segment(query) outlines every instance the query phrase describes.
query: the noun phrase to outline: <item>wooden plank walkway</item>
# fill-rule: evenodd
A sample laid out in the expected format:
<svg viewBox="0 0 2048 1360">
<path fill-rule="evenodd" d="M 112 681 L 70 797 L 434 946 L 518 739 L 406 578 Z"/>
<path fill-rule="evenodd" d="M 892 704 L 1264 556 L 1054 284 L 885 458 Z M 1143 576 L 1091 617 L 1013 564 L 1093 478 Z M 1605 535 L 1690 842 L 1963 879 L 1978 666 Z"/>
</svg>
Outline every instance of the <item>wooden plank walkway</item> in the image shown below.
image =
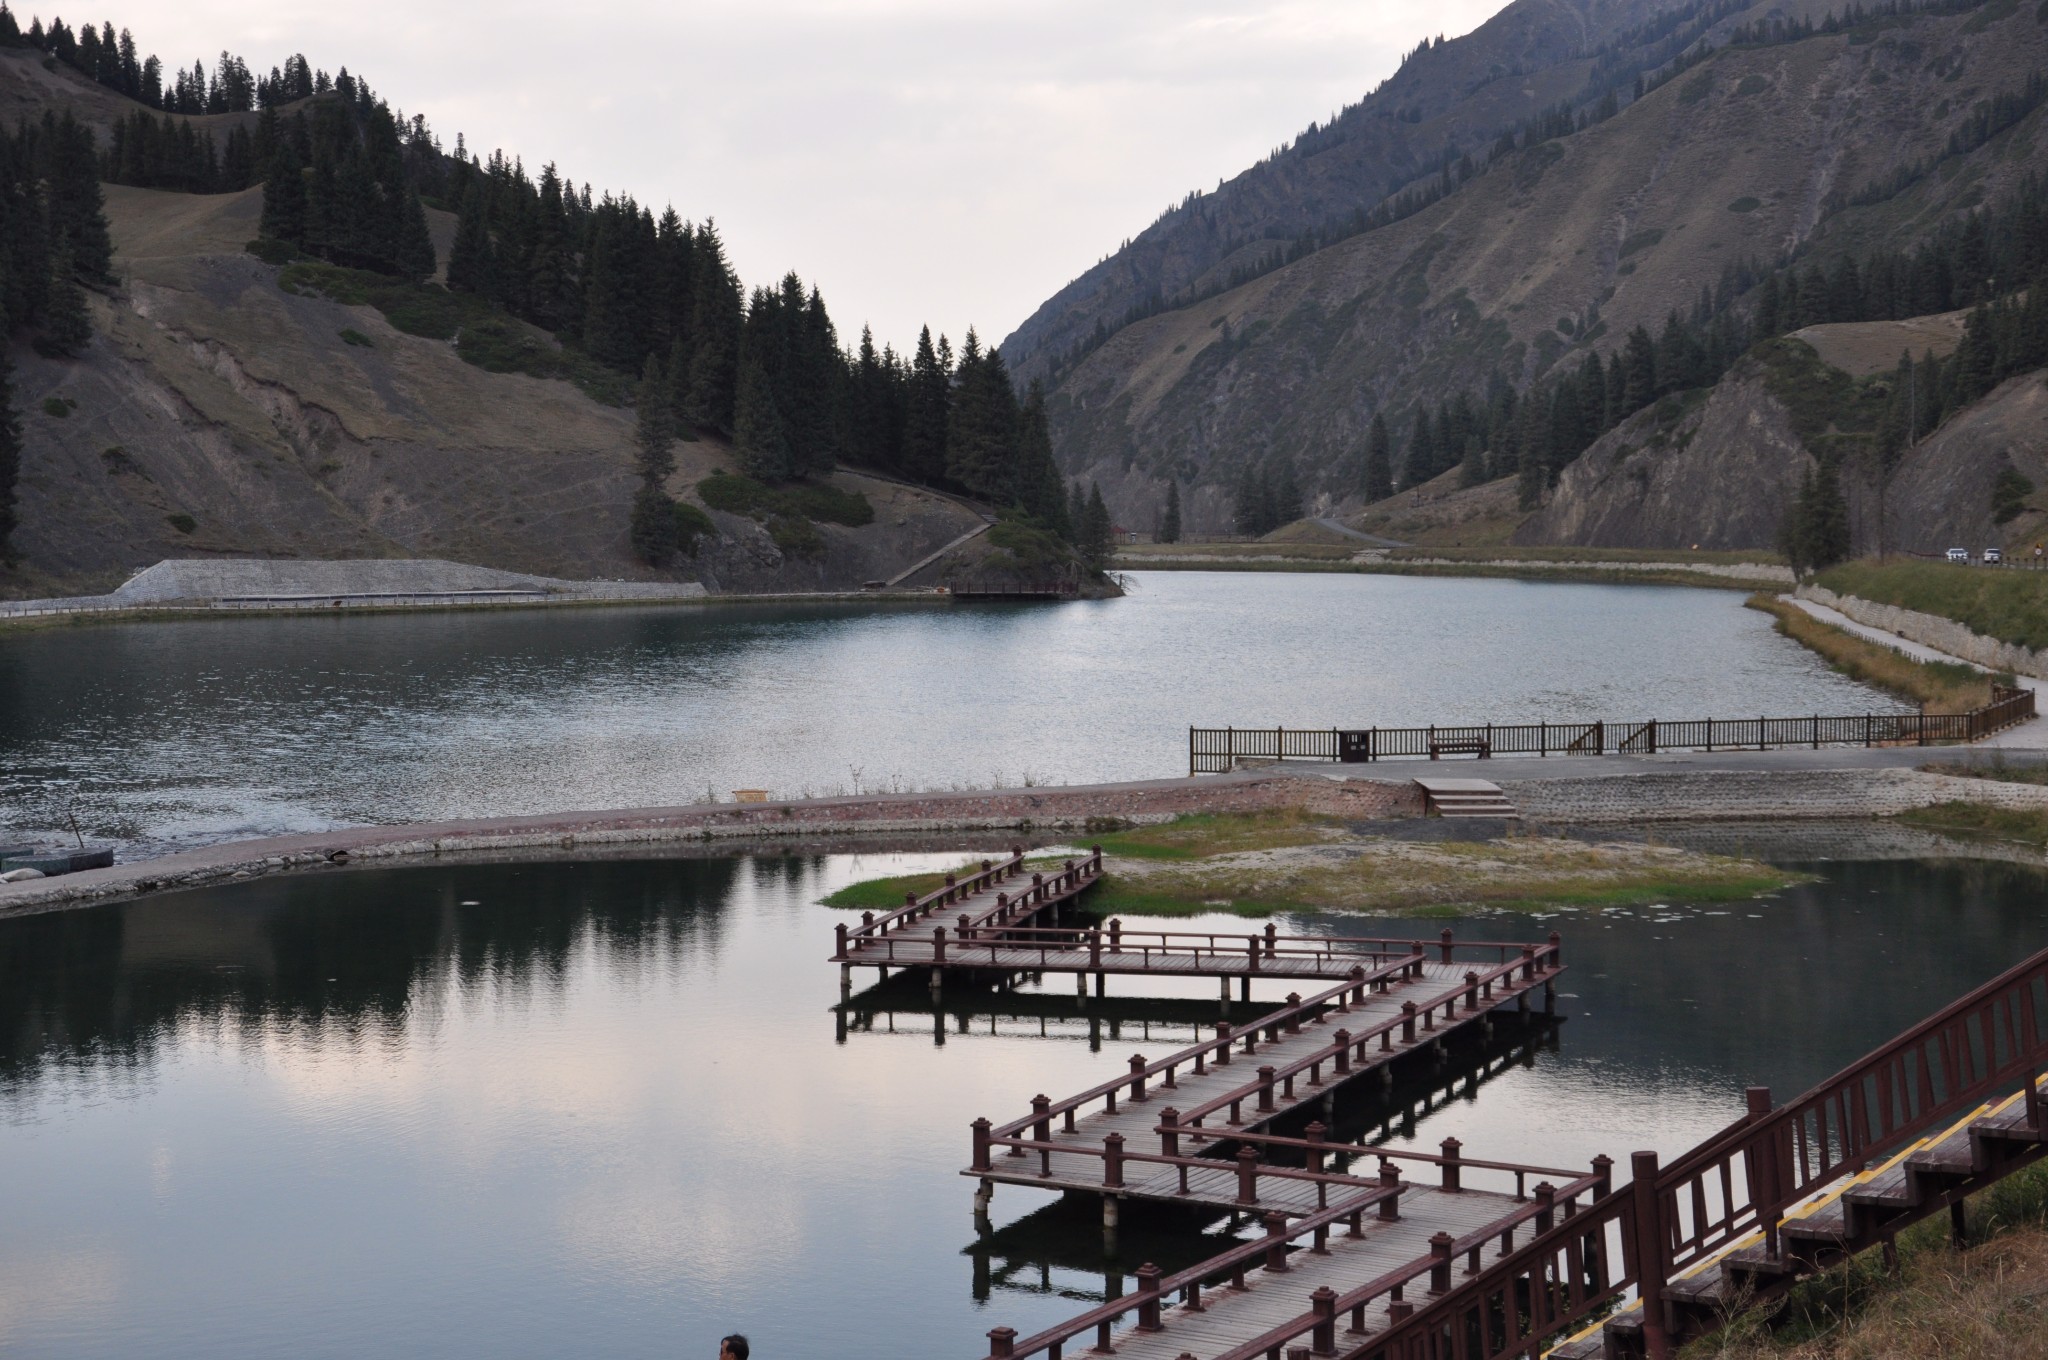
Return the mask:
<svg viewBox="0 0 2048 1360">
<path fill-rule="evenodd" d="M 1394 1062 L 1426 1049 L 1440 1053 L 1451 1034 L 1469 1025 L 1491 1030 L 1494 1007 L 1511 1003 L 1525 1008 L 1532 991 L 1549 992 L 1558 969 L 1539 965 L 1525 978 L 1518 966 L 1475 987 L 1466 966 L 1407 957 L 1396 974 L 1344 985 L 1274 1011 L 1241 1036 L 1219 1023 L 1218 1034 L 1155 1061 L 1134 1053 L 1125 1076 L 1063 1101 L 1035 1098 L 1032 1113 L 998 1128 L 977 1122 L 974 1162 L 962 1173 L 988 1181 L 1250 1211 L 1309 1212 L 1327 1202 L 1328 1184 L 1282 1167 L 1247 1168 L 1210 1158 L 1215 1148 L 1309 1108 L 1331 1109 L 1340 1086 L 1367 1078 L 1391 1086 Z"/>
</svg>

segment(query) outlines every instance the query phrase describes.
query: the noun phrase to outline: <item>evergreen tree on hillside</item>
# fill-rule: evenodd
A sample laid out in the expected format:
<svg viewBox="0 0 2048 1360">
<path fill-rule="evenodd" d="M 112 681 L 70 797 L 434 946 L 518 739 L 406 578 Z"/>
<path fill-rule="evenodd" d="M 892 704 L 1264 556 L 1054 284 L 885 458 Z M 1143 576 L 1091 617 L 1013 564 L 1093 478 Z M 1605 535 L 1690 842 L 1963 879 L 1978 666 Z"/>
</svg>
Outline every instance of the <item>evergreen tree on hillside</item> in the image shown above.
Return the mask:
<svg viewBox="0 0 2048 1360">
<path fill-rule="evenodd" d="M 1270 478 L 1271 496 L 1267 517 L 1267 532 L 1303 518 L 1303 494 L 1292 458 L 1281 457 L 1277 474 Z"/>
<path fill-rule="evenodd" d="M 1169 480 L 1166 502 L 1155 538 L 1159 543 L 1179 543 L 1182 536 L 1182 516 L 1178 480 Z"/>
<path fill-rule="evenodd" d="M 404 197 L 395 250 L 395 260 L 399 274 L 416 282 L 428 279 L 436 270 L 437 260 L 422 202 L 417 193 L 408 190 Z"/>
<path fill-rule="evenodd" d="M 1087 512 L 1087 498 L 1078 478 L 1070 485 L 1067 502 L 1067 520 L 1072 530 L 1070 541 L 1079 543 Z"/>
<path fill-rule="evenodd" d="M 641 480 L 635 495 L 630 520 L 630 536 L 636 556 L 653 565 L 664 565 L 677 552 L 678 534 L 674 505 L 666 493 L 665 484 L 675 465 L 672 446 L 674 431 L 668 385 L 660 363 L 650 356 L 646 361 L 636 396 L 636 469 Z"/>
<path fill-rule="evenodd" d="M 447 281 L 451 290 L 464 291 L 487 297 L 495 292 L 495 268 L 487 202 L 482 181 L 474 179 L 462 198 L 455 235 L 451 244 L 447 270 Z"/>
<path fill-rule="evenodd" d="M 743 363 L 735 402 L 734 431 L 735 450 L 746 472 L 758 480 L 772 483 L 787 480 L 791 469 L 790 450 L 779 412 L 776 408 L 772 383 L 761 359 L 751 356 Z"/>
<path fill-rule="evenodd" d="M 998 506 L 1021 501 L 1017 472 L 1019 457 L 1017 446 L 1018 408 L 1006 368 L 996 350 L 983 351 L 976 333 L 971 327 L 965 339 L 948 412 L 945 436 L 946 475 L 949 482 Z"/>
<path fill-rule="evenodd" d="M 714 223 L 708 220 L 697 230 L 692 260 L 692 321 L 694 333 L 689 402 L 692 423 L 703 429 L 736 433 L 736 398 L 740 378 L 739 355 L 743 315 L 741 288 L 729 265 Z"/>
<path fill-rule="evenodd" d="M 1016 501 L 1027 513 L 1056 534 L 1071 541 L 1075 530 L 1068 517 L 1065 489 L 1053 455 L 1043 382 L 1034 378 L 1018 416 L 1016 442 Z"/>
<path fill-rule="evenodd" d="M 1081 521 L 1077 546 L 1085 564 L 1092 571 L 1099 572 L 1105 569 L 1114 550 L 1113 524 L 1100 490 L 1099 483 L 1092 483 Z"/>
<path fill-rule="evenodd" d="M 1376 412 L 1369 430 L 1364 467 L 1362 493 L 1368 503 L 1377 502 L 1393 495 L 1391 435 L 1383 414 Z"/>
<path fill-rule="evenodd" d="M 295 149 L 289 140 L 281 140 L 271 162 L 264 184 L 262 215 L 259 230 L 261 236 L 302 246 L 305 238 L 307 209 L 306 192 L 303 170 Z"/>
<path fill-rule="evenodd" d="M 17 524 L 16 497 L 22 453 L 21 428 L 14 404 L 12 363 L 6 345 L 7 326 L 0 323 L 0 561 L 12 565 L 11 535 Z"/>
<path fill-rule="evenodd" d="M 1851 535 L 1847 508 L 1834 462 L 1824 459 L 1805 472 L 1799 490 L 1784 515 L 1780 528 L 1781 547 L 1794 569 L 1802 573 L 1818 571 L 1847 559 L 1851 550 Z"/>
<path fill-rule="evenodd" d="M 921 330 L 909 377 L 902 461 L 904 475 L 933 486 L 944 481 L 948 468 L 947 440 L 951 399 L 951 366 L 942 360 L 933 342 L 929 326 Z"/>
<path fill-rule="evenodd" d="M 91 339 L 92 331 L 84 291 L 71 270 L 59 266 L 50 283 L 46 308 L 36 343 L 38 350 L 49 357 L 75 357 L 83 353 Z"/>
</svg>

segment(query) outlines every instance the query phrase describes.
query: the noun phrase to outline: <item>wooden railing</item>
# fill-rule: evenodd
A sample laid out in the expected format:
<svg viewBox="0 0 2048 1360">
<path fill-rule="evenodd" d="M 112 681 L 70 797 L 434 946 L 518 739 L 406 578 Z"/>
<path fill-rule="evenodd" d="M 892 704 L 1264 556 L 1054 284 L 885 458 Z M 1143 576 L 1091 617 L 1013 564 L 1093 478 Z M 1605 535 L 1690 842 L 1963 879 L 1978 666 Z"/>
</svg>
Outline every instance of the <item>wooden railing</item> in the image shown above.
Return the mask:
<svg viewBox="0 0 2048 1360">
<path fill-rule="evenodd" d="M 1418 941 L 1379 940 L 1364 942 L 1383 947 L 1380 965 L 1370 970 L 1358 963 L 1345 981 L 1306 998 L 1291 994 L 1286 1004 L 1240 1032 L 1219 1021 L 1216 1035 L 1154 1061 L 1133 1055 L 1128 1073 L 1062 1100 L 1034 1099 L 1032 1113 L 998 1126 L 980 1118 L 973 1122 L 973 1170 L 991 1170 L 997 1148 L 1014 1157 L 1037 1153 L 1044 1164 L 1054 1152 L 1106 1158 L 1104 1146 L 1052 1141 L 1052 1120 L 1061 1119 L 1063 1133 L 1075 1133 L 1080 1115 L 1099 1102 L 1112 1114 L 1120 1097 L 1142 1102 L 1154 1091 L 1173 1091 L 1182 1068 L 1201 1074 L 1257 1053 L 1260 1042 L 1271 1044 L 1310 1025 L 1324 1025 L 1364 1004 L 1367 988 L 1384 993 L 1393 982 L 1420 977 L 1428 946 Z M 1162 1110 L 1162 1154 L 1175 1154 L 1178 1136 L 1237 1138 L 1244 1103 L 1269 1109 L 1276 1099 L 1292 1098 L 1297 1078 L 1320 1085 L 1326 1064 L 1333 1078 L 1348 1074 L 1354 1062 L 1364 1063 L 1370 1048 L 1391 1051 L 1397 1034 L 1404 1045 L 1433 1031 L 1439 1011 L 1449 1020 L 1460 1006 L 1471 1012 L 1491 1003 L 1501 980 L 1517 973 L 1526 982 L 1548 977 L 1561 967 L 1561 941 L 1555 933 L 1543 944 L 1455 941 L 1447 930 L 1435 946 L 1443 963 L 1455 962 L 1456 951 L 1493 952 L 1500 961 L 1485 971 L 1471 970 L 1455 985 L 1421 1003 L 1405 1002 L 1401 1014 L 1356 1032 L 1334 1029 L 1330 1044 L 1282 1067 L 1258 1068 L 1254 1079 L 1186 1111 Z M 1202 1121 L 1224 1108 L 1230 1110 L 1230 1128 L 1207 1132 Z"/>
<path fill-rule="evenodd" d="M 1455 1241 L 1441 1233 L 1426 1258 L 1343 1294 L 1319 1289 L 1298 1317 L 1208 1360 L 1259 1360 L 1307 1337 L 1311 1354 L 1354 1360 L 1531 1360 L 1572 1328 L 1607 1313 L 1632 1290 L 1640 1296 L 1655 1355 L 1672 1329 L 1664 1286 L 1746 1236 L 1761 1235 L 1772 1254 L 1786 1209 L 1845 1174 L 1869 1168 L 1959 1113 L 2001 1094 L 2048 1064 L 2048 950 L 2044 950 L 1970 993 L 1784 1106 L 1773 1108 L 1767 1090 L 1751 1088 L 1746 1115 L 1663 1168 L 1654 1152 L 1635 1153 L 1630 1184 L 1613 1193 L 1604 1157 L 1590 1175 L 1556 1190 L 1539 1184 L 1535 1202 L 1513 1217 Z M 1147 1330 L 1172 1329 L 1164 1304 L 1190 1282 L 1217 1278 L 1219 1263 L 1255 1259 L 1256 1242 L 1164 1281 L 1141 1271 L 1139 1291 L 1021 1343 L 1007 1327 L 990 1332 L 993 1359 L 1060 1353 L 1060 1343 L 1092 1328 L 1106 1351 L 1112 1322 L 1135 1309 Z M 1294 1238 L 1352 1214 L 1354 1201 L 1345 1201 L 1278 1231 Z M 1314 1148 L 1318 1142 L 1232 1132 L 1233 1141 Z M 1513 1250 L 1507 1231 L 1534 1219 L 1536 1236 Z M 1367 1331 L 1366 1308 L 1387 1301 L 1385 1328 Z M 1430 1279 L 1419 1304 L 1402 1293 L 1426 1273 Z M 1489 1264 L 1484 1251 L 1497 1236 L 1503 1247 Z"/>
<path fill-rule="evenodd" d="M 2034 691 L 1994 685 L 1992 703 L 1962 714 L 1888 713 L 1856 715 L 1608 722 L 1449 725 L 1412 728 L 1189 728 L 1189 774 L 1228 772 L 1241 761 L 1306 760 L 1357 763 L 1396 759 L 1439 759 L 1443 754 L 1508 755 L 1653 754 L 1662 751 L 1731 751 L 1800 747 L 1921 745 L 1977 741 L 2035 716 Z"/>
<path fill-rule="evenodd" d="M 840 925 L 837 929 L 837 948 L 833 961 L 845 961 L 850 947 L 861 948 L 923 923 L 949 906 L 958 905 L 1001 884 L 1016 881 L 1027 872 L 1022 849 L 1013 847 L 1010 857 L 999 863 L 983 860 L 978 870 L 963 877 L 948 872 L 941 886 L 925 894 L 907 893 L 905 905 L 882 915 L 864 911 L 859 926 Z M 1027 917 L 1042 908 L 1048 899 L 1066 896 L 1102 875 L 1101 847 L 1092 847 L 1089 855 L 1079 862 L 1070 859 L 1050 875 L 1041 871 L 1030 872 L 1030 882 L 1015 893 L 999 892 L 975 914 L 965 918 L 971 926 L 1005 922 Z M 928 944 L 930 937 L 920 934 L 920 939 Z"/>
<path fill-rule="evenodd" d="M 1750 1233 L 1761 1233 L 1774 1255 L 1785 1209 L 1844 1173 L 1865 1169 L 1957 1113 L 1992 1098 L 2048 1063 L 2048 949 L 1967 995 L 1788 1104 L 1773 1109 L 1767 1089 L 1751 1089 L 1748 1114 L 1663 1169 L 1653 1152 L 1634 1155 L 1632 1184 L 1538 1238 L 1379 1334 L 1349 1342 L 1339 1353 L 1354 1360 L 1380 1356 L 1498 1360 L 1535 1353 L 1539 1343 L 1605 1311 L 1632 1288 L 1643 1300 L 1646 1328 L 1667 1335 L 1672 1324 L 1662 1293 L 1667 1282 Z"/>
</svg>

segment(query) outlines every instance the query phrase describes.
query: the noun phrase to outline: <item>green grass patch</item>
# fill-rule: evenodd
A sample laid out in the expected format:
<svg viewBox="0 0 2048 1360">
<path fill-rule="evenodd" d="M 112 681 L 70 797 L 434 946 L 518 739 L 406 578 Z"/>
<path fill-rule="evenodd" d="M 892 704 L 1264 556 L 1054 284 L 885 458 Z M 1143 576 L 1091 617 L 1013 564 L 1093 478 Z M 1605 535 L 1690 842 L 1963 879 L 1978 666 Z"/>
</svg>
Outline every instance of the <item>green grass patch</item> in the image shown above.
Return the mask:
<svg viewBox="0 0 2048 1360">
<path fill-rule="evenodd" d="M 1956 800 L 1899 813 L 1896 820 L 1926 829 L 1967 836 L 2038 846 L 2048 846 L 2048 810 L 2014 809 Z"/>
<path fill-rule="evenodd" d="M 65 399 L 54 397 L 43 399 L 40 407 L 46 415 L 57 419 L 67 418 L 76 404 Z"/>
<path fill-rule="evenodd" d="M 1739 214 L 1746 214 L 1755 210 L 1761 206 L 1761 202 L 1758 198 L 1751 196 L 1743 196 L 1727 204 L 1728 211 Z"/>
<path fill-rule="evenodd" d="M 460 357 L 485 371 L 571 381 L 594 399 L 612 406 L 630 405 L 633 380 L 573 348 L 557 345 L 545 331 L 520 321 L 480 297 L 389 276 L 300 259 L 283 267 L 278 276 L 279 288 L 294 295 L 324 297 L 344 305 L 373 307 L 398 331 L 423 338 L 453 342 Z"/>
<path fill-rule="evenodd" d="M 351 346 L 370 348 L 375 348 L 374 342 L 366 335 L 352 328 L 344 328 L 338 333 L 344 343 Z"/>
<path fill-rule="evenodd" d="M 905 905 L 906 893 L 922 896 L 943 886 L 947 870 L 927 873 L 871 879 L 848 885 L 821 899 L 821 905 L 838 908 L 875 911 L 879 914 Z M 979 870 L 979 861 L 970 861 L 951 871 L 960 877 Z"/>
<path fill-rule="evenodd" d="M 1106 855 L 1149 860 L 1186 860 L 1245 851 L 1312 844 L 1329 838 L 1343 827 L 1339 820 L 1297 809 L 1283 809 L 1270 812 L 1186 815 L 1164 824 L 1142 826 L 1096 838 Z"/>
<path fill-rule="evenodd" d="M 1759 592 L 1746 601 L 1749 607 L 1774 615 L 1776 631 L 1818 653 L 1836 672 L 1922 705 L 1934 713 L 1965 713 L 1991 702 L 1991 676 L 1963 663 L 1922 661 L 1824 622 L 1768 592 Z"/>
<path fill-rule="evenodd" d="M 1866 445 L 1879 426 L 1887 404 L 1883 375 L 1862 382 L 1823 362 L 1810 345 L 1787 336 L 1762 342 L 1751 351 L 1762 364 L 1767 391 L 1787 408 L 1794 431 L 1809 450 L 1819 454 L 1832 444 Z"/>
<path fill-rule="evenodd" d="M 1003 554 L 1008 560 L 994 565 L 1025 571 L 1063 569 L 1076 561 L 1071 548 L 1055 534 L 1026 517 L 1005 515 L 984 536 L 988 544 Z"/>
<path fill-rule="evenodd" d="M 2048 785 L 2048 763 L 2006 763 L 2003 751 L 1993 751 L 1988 763 L 1979 763 L 1974 759 L 1965 763 L 1932 763 L 1920 767 L 1921 771 L 1965 778 L 1974 778 L 1994 782 L 2036 785 Z"/>
<path fill-rule="evenodd" d="M 2048 573 L 1899 559 L 1847 562 L 1822 572 L 1817 579 L 1826 590 L 1955 620 L 1981 635 L 2036 650 L 2048 648 Z"/>
<path fill-rule="evenodd" d="M 707 506 L 724 512 L 745 515 L 767 524 L 778 518 L 839 524 L 848 527 L 861 527 L 873 522 L 873 507 L 862 492 L 847 492 L 825 483 L 795 482 L 776 488 L 743 474 L 719 471 L 699 482 L 696 489 Z"/>
<path fill-rule="evenodd" d="M 179 533 L 189 535 L 197 529 L 196 521 L 192 515 L 182 512 L 166 515 L 166 522 Z"/>
</svg>

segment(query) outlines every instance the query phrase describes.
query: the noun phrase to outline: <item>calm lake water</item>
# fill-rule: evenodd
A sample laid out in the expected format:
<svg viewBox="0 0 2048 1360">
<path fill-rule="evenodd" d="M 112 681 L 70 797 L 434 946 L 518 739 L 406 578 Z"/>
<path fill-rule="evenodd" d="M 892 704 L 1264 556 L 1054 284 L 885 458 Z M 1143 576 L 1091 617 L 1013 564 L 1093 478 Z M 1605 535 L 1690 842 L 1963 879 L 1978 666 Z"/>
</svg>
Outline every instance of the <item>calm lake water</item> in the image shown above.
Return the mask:
<svg viewBox="0 0 2048 1360">
<path fill-rule="evenodd" d="M 812 903 L 843 881 L 955 860 L 953 855 L 471 864 L 282 877 L 135 903 L 0 922 L 0 1351 L 11 1357 L 707 1356 L 725 1331 L 746 1330 L 762 1356 L 979 1356 L 988 1326 L 1044 1326 L 1143 1261 L 1203 1252 L 1189 1235 L 1132 1222 L 1109 1258 L 1091 1212 L 1062 1216 L 1033 1192 L 999 1188 L 991 1236 L 977 1236 L 963 1166 L 971 1118 L 1018 1113 L 1031 1093 L 1093 1086 L 1136 1048 L 1154 1052 L 1216 1012 L 1211 984 L 1190 984 L 1188 1000 L 1139 1002 L 1119 979 L 1090 1020 L 1060 983 L 931 1015 L 921 985 L 857 997 L 852 1020 L 837 1014 L 837 970 L 825 961 L 836 913 Z M 2040 872 L 1995 864 L 1819 864 L 1829 881 L 1754 903 L 1453 923 L 1470 936 L 1529 938 L 1562 928 L 1569 966 L 1555 1042 L 1412 1124 L 1412 1142 L 1462 1137 L 1468 1154 L 1581 1166 L 1595 1151 L 1678 1150 L 1731 1119 L 1751 1082 L 1791 1095 L 2046 942 Z M 1321 919 L 1293 924 L 1389 934 L 1388 922 Z"/>
<path fill-rule="evenodd" d="M 1702 717 L 1887 710 L 1891 701 L 1833 674 L 1730 591 L 1393 576 L 1147 573 L 1126 600 L 1017 607 L 727 607 L 189 621 L 64 629 L 0 636 L 0 837 L 49 838 L 77 822 L 130 855 L 236 838 L 374 822 L 682 803 L 760 786 L 786 796 L 1040 781 L 1068 783 L 1184 775 L 1188 725 L 1402 725 L 1440 722 Z"/>
</svg>

